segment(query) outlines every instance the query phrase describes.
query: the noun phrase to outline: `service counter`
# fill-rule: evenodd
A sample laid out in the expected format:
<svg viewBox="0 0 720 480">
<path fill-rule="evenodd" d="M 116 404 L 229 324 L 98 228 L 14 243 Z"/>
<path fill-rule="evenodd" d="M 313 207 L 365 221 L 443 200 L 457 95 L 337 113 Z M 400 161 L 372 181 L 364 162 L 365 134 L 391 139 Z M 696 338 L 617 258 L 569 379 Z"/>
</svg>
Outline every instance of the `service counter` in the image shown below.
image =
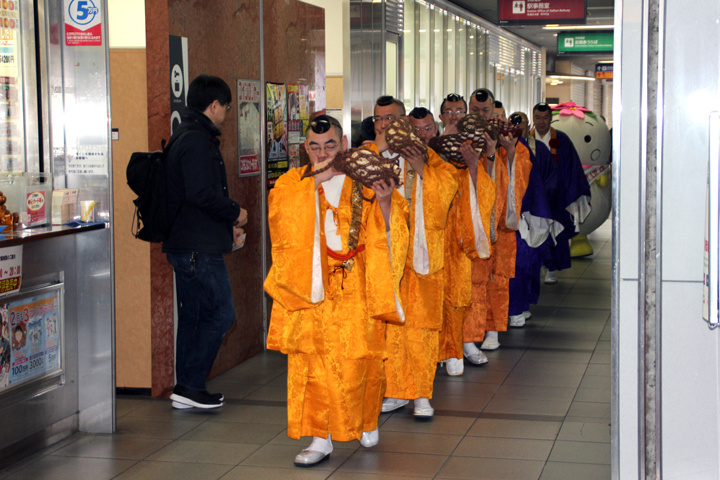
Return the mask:
<svg viewBox="0 0 720 480">
<path fill-rule="evenodd" d="M 22 251 L 22 279 L 19 291 L 0 297 L 0 315 L 10 333 L 11 359 L 9 371 L 0 374 L 0 469 L 75 432 L 112 433 L 115 425 L 114 384 L 114 324 L 112 243 L 111 230 L 106 222 L 75 227 L 63 226 L 44 227 L 13 231 L 0 237 L 0 263 L 8 252 Z M 0 267 L 0 288 L 8 273 Z"/>
</svg>

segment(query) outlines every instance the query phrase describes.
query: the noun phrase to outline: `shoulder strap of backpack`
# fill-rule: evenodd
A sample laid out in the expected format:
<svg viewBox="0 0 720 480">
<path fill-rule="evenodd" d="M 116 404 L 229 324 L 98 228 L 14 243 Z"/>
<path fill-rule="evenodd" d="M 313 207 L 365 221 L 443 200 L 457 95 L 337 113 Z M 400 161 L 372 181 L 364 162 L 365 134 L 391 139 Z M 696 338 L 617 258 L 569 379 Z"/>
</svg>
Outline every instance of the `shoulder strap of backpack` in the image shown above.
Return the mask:
<svg viewBox="0 0 720 480">
<path fill-rule="evenodd" d="M 179 127 L 173 134 L 168 141 L 162 140 L 161 144 L 162 150 L 164 155 L 167 155 L 171 147 L 181 136 L 190 131 L 198 131 L 202 132 L 203 130 L 201 127 L 192 123 L 183 123 Z"/>
</svg>

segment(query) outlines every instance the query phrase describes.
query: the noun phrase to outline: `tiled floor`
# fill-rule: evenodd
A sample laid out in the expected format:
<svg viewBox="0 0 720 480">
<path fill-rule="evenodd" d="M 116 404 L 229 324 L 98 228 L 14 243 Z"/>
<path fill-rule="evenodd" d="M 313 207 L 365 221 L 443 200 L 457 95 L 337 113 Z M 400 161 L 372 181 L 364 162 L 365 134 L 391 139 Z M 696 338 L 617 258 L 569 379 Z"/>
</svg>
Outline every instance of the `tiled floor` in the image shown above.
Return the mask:
<svg viewBox="0 0 720 480">
<path fill-rule="evenodd" d="M 417 477 L 444 479 L 610 479 L 610 335 L 611 235 L 609 222 L 590 237 L 597 252 L 591 257 L 574 261 L 572 269 L 558 273 L 559 284 L 543 287 L 541 299 L 526 327 L 500 334 L 501 349 L 488 353 L 490 363 L 479 368 L 467 365 L 463 377 L 448 377 L 444 369 L 438 369 L 432 403 L 437 413 L 430 422 L 415 421 L 409 409 L 381 416 L 380 444 L 367 450 L 357 442 L 337 443 L 329 461 L 309 470 L 293 467 L 293 456 L 310 443 L 308 439 L 296 441 L 286 437 L 286 359 L 276 352 L 260 354 L 211 382 L 210 391 L 222 391 L 228 400 L 221 412 L 174 412 L 166 400 L 118 398 L 118 433 L 113 435 L 88 435 L 78 434 L 0 473 L 0 480 L 165 479 L 281 479 L 386 480 Z"/>
</svg>

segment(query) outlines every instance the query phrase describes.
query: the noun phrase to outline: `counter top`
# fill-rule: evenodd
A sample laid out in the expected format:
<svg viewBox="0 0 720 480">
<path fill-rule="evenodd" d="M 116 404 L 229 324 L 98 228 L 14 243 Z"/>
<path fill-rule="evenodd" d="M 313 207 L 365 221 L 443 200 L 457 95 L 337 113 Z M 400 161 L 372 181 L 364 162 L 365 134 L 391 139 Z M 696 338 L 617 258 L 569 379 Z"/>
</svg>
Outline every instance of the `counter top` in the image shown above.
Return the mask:
<svg viewBox="0 0 720 480">
<path fill-rule="evenodd" d="M 0 248 L 19 245 L 32 241 L 42 240 L 51 238 L 80 233 L 108 228 L 109 224 L 105 222 L 97 222 L 88 224 L 81 224 L 77 226 L 65 225 L 56 225 L 14 230 L 9 232 L 0 232 Z"/>
</svg>

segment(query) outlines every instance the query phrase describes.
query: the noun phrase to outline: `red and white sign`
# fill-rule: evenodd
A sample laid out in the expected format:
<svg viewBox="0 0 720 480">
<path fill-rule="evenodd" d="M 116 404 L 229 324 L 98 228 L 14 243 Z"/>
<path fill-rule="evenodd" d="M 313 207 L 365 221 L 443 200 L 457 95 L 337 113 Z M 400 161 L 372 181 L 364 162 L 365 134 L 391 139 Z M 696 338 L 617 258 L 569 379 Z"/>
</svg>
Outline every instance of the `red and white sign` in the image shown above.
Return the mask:
<svg viewBox="0 0 720 480">
<path fill-rule="evenodd" d="M 260 173 L 260 166 L 257 155 L 249 155 L 245 156 L 239 156 L 239 172 L 240 176 Z"/>
<path fill-rule="evenodd" d="M 100 0 L 64 0 L 65 32 L 66 46 L 102 46 L 102 19 L 101 4 Z"/>
<path fill-rule="evenodd" d="M 38 191 L 27 194 L 27 220 L 26 224 L 31 225 L 42 224 L 46 223 L 45 192 L 43 191 Z"/>
<path fill-rule="evenodd" d="M 585 23 L 586 17 L 586 0 L 498 0 L 499 25 L 526 25 L 555 23 L 553 24 Z"/>
</svg>

